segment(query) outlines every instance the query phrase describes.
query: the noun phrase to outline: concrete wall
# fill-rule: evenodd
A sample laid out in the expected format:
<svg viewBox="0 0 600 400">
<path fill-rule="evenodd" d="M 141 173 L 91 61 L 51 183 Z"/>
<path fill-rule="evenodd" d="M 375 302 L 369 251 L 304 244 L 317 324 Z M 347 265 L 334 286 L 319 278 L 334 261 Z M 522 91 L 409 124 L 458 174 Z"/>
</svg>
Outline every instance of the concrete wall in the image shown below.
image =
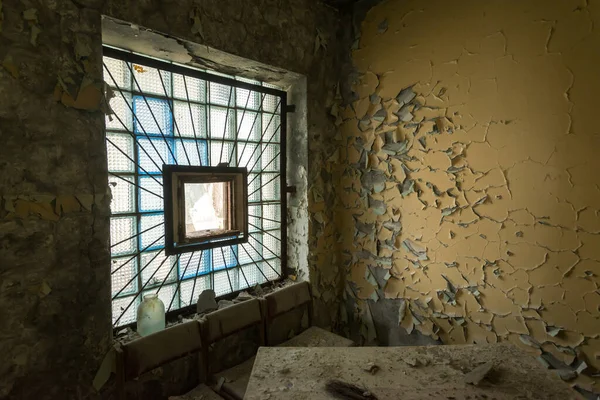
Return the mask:
<svg viewBox="0 0 600 400">
<path fill-rule="evenodd" d="M 339 12 L 312 0 L 294 1 L 261 0 L 224 2 L 215 0 L 193 1 L 139 1 L 65 0 L 38 2 L 33 1 L 3 0 L 0 4 L 0 137 L 2 141 L 0 148 L 0 350 L 0 399 L 74 399 L 98 397 L 91 387 L 94 374 L 111 341 L 108 241 L 108 216 L 109 204 L 103 128 L 101 53 L 101 13 L 198 44 L 207 52 L 215 49 L 306 76 L 309 160 L 307 173 L 309 186 L 326 198 L 334 198 L 329 176 L 321 174 L 317 166 L 334 151 L 330 140 L 335 134 L 335 128 L 324 106 L 334 96 L 345 37 Z M 336 313 L 340 283 L 336 265 L 331 259 L 334 240 L 331 229 L 311 220 L 309 229 L 311 254 L 308 265 L 318 302 L 322 322 L 327 324 Z M 321 211 L 327 219 L 332 219 L 332 209 Z M 316 196 L 309 196 L 308 205 L 320 201 Z M 210 62 L 197 57 L 195 63 Z"/>
<path fill-rule="evenodd" d="M 379 333 L 381 326 L 400 327 L 449 343 L 491 343 L 507 340 L 526 350 L 549 353 L 568 364 L 588 363 L 587 375 L 600 366 L 600 237 L 599 144 L 596 94 L 600 86 L 598 63 L 600 4 L 596 1 L 433 1 L 389 0 L 372 9 L 362 26 L 361 39 L 353 53 L 353 61 L 360 74 L 354 85 L 355 101 L 345 106 L 337 105 L 332 111 L 338 117 L 340 162 L 335 171 L 339 203 L 337 215 L 341 238 L 340 256 L 347 269 L 347 319 L 358 327 L 365 341 L 393 342 Z M 592 378 L 582 375 L 574 383 L 591 390 Z"/>
</svg>

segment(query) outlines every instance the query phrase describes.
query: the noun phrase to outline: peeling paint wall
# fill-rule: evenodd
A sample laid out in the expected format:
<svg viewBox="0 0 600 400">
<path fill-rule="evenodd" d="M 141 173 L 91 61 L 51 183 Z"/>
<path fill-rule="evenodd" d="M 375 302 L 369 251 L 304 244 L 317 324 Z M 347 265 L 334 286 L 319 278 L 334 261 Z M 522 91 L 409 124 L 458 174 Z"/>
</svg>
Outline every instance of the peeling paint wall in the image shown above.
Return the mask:
<svg viewBox="0 0 600 400">
<path fill-rule="evenodd" d="M 0 315 L 3 321 L 0 325 L 0 399 L 83 399 L 100 397 L 91 387 L 93 377 L 111 343 L 108 225 L 109 202 L 104 141 L 101 54 L 101 14 L 196 43 L 207 53 L 213 49 L 306 76 L 308 144 L 308 206 L 312 217 L 308 226 L 310 256 L 307 263 L 317 302 L 320 322 L 326 324 L 337 314 L 341 279 L 334 257 L 335 237 L 331 226 L 322 222 L 333 220 L 333 208 L 321 206 L 322 199 L 334 199 L 330 175 L 321 173 L 319 166 L 333 152 L 335 127 L 329 117 L 326 105 L 335 96 L 339 67 L 344 57 L 346 35 L 342 27 L 346 17 L 334 9 L 312 0 L 292 1 L 261 0 L 228 2 L 227 8 L 218 0 L 191 1 L 67 0 L 44 2 L 13 0 L 0 0 L 0 140 Z"/>
<path fill-rule="evenodd" d="M 552 355 L 563 362 L 586 370 L 573 382 L 590 391 L 593 387 L 592 373 L 600 367 L 600 189 L 596 93 L 600 86 L 598 63 L 600 4 L 596 1 L 430 1 L 390 0 L 372 8 L 362 26 L 361 37 L 352 54 L 359 76 L 354 83 L 354 101 L 336 104 L 331 110 L 339 127 L 339 163 L 335 170 L 338 203 L 336 219 L 341 234 L 339 256 L 347 268 L 346 309 L 349 322 L 358 321 L 364 342 L 377 341 L 377 319 L 393 320 L 409 333 L 415 331 L 446 343 L 493 343 L 507 340 L 527 350 Z M 395 301 L 384 317 L 374 311 L 378 303 Z"/>
</svg>

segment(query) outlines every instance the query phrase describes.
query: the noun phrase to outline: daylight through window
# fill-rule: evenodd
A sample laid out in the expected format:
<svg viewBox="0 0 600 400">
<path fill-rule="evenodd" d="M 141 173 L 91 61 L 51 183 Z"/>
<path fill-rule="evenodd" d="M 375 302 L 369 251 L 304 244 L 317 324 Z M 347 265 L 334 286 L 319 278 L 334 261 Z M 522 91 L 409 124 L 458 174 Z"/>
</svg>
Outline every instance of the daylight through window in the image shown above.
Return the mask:
<svg viewBox="0 0 600 400">
<path fill-rule="evenodd" d="M 285 107 L 285 92 L 263 83 L 189 68 L 105 47 L 104 78 L 109 87 L 109 106 L 113 113 L 106 118 L 106 142 L 111 196 L 111 269 L 113 326 L 122 326 L 135 321 L 137 307 L 143 295 L 157 292 L 168 311 L 192 305 L 203 290 L 211 288 L 220 296 L 280 278 L 285 238 L 282 188 L 285 182 L 285 119 L 281 112 Z M 164 217 L 169 202 L 165 198 L 163 185 L 167 182 L 166 168 L 223 166 L 248 171 L 243 178 L 233 175 L 214 176 L 210 179 L 182 178 L 182 189 L 173 196 L 181 201 L 177 225 L 167 231 Z M 201 246 L 169 249 L 171 237 L 178 239 L 175 245 Z"/>
</svg>

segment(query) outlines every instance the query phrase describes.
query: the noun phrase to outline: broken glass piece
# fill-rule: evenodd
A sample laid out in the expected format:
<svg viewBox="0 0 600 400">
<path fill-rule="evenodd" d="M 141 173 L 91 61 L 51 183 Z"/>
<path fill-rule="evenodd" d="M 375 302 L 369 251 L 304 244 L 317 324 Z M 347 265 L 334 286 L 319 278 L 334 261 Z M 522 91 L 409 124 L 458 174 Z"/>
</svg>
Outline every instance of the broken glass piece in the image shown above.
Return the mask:
<svg viewBox="0 0 600 400">
<path fill-rule="evenodd" d="M 458 265 L 459 264 L 455 261 L 454 261 L 450 263 L 444 262 L 445 265 L 450 268 L 451 267 L 457 267 Z"/>
</svg>

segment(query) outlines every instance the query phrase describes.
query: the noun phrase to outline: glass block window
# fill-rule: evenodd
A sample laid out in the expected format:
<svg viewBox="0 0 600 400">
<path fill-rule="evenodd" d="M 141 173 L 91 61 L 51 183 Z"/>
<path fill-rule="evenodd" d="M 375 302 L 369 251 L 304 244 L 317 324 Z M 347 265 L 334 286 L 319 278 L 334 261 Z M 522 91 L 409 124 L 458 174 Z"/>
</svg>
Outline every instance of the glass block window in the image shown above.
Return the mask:
<svg viewBox="0 0 600 400">
<path fill-rule="evenodd" d="M 282 127 L 285 93 L 273 86 L 261 82 L 199 70 L 144 57 L 112 48 L 104 48 L 104 79 L 108 86 L 109 112 L 106 118 L 106 144 L 111 200 L 111 274 L 113 327 L 135 323 L 138 304 L 145 294 L 157 293 L 168 312 L 194 305 L 202 290 L 213 289 L 219 297 L 277 279 L 281 276 L 285 236 L 283 220 L 285 204 L 285 127 Z M 171 255 L 165 254 L 165 233 L 163 171 L 164 165 L 245 167 L 248 172 L 248 242 Z"/>
</svg>

